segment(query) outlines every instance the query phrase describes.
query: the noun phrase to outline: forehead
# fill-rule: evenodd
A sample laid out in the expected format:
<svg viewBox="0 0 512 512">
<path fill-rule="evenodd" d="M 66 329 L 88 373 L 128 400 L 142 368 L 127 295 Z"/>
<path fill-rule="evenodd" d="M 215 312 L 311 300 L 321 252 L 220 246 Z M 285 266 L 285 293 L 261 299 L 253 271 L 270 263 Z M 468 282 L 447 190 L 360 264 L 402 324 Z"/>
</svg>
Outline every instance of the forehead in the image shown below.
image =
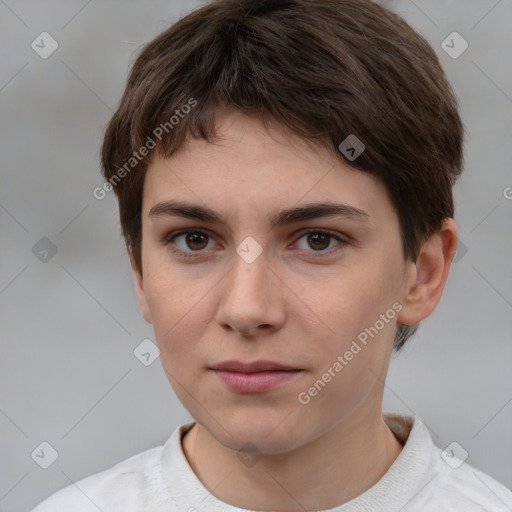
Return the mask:
<svg viewBox="0 0 512 512">
<path fill-rule="evenodd" d="M 268 219 L 275 219 L 278 212 L 287 207 L 316 203 L 341 203 L 368 213 L 371 218 L 386 215 L 393 217 L 395 213 L 384 185 L 377 177 L 350 167 L 343 157 L 334 154 L 319 144 L 301 137 L 277 122 L 270 120 L 267 127 L 259 120 L 235 111 L 221 111 L 216 115 L 217 139 L 211 142 L 201 139 L 189 139 L 177 152 L 167 159 L 157 156 L 152 161 L 147 170 L 144 188 L 143 215 L 147 216 L 149 212 L 157 203 L 173 200 L 206 205 L 224 217 L 239 214 L 243 210 L 250 211 L 254 217 L 262 216 Z"/>
</svg>

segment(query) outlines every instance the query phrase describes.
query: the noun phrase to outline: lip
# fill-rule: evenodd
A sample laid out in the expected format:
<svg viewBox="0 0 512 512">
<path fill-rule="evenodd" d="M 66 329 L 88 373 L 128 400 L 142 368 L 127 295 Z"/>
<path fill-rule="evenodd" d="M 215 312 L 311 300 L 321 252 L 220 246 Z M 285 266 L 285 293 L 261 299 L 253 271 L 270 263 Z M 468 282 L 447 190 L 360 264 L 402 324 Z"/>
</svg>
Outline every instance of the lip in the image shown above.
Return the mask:
<svg viewBox="0 0 512 512">
<path fill-rule="evenodd" d="M 268 391 L 287 382 L 303 372 L 300 370 L 274 370 L 258 372 L 252 372 L 248 373 L 222 370 L 213 370 L 213 372 L 233 391 L 251 393 Z"/>
<path fill-rule="evenodd" d="M 302 373 L 302 369 L 287 365 L 271 361 L 260 360 L 250 363 L 246 363 L 238 361 L 227 361 L 216 365 L 210 368 L 220 379 L 226 385 L 232 390 L 238 392 L 246 392 L 251 393 L 268 391 L 278 386 L 287 382 Z"/>
<path fill-rule="evenodd" d="M 273 361 L 263 360 L 256 361 L 249 363 L 233 360 L 229 360 L 215 365 L 209 369 L 233 372 L 248 373 L 252 373 L 270 371 L 278 371 L 301 370 L 295 367 L 278 363 Z"/>
</svg>

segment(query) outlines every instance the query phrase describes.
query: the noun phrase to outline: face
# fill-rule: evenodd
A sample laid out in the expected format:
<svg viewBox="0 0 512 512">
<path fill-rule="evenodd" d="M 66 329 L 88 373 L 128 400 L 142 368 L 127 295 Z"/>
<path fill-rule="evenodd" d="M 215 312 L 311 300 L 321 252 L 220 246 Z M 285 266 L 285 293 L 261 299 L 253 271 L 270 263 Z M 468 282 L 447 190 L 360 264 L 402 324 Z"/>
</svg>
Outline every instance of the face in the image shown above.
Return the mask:
<svg viewBox="0 0 512 512">
<path fill-rule="evenodd" d="M 223 445 L 236 451 L 249 441 L 265 453 L 283 453 L 315 440 L 358 411 L 378 407 L 394 338 L 407 266 L 403 259 L 398 217 L 381 182 L 371 175 L 352 169 L 340 158 L 272 123 L 268 132 L 260 122 L 236 112 L 219 112 L 217 119 L 221 141 L 213 144 L 193 139 L 169 159 L 154 158 L 146 173 L 142 208 L 142 278 L 137 275 L 137 289 L 143 317 L 153 325 L 162 365 L 176 394 L 195 420 Z M 211 367 L 232 360 L 249 363 L 266 359 L 301 371 L 288 373 L 286 379 L 270 388 L 250 391 L 229 387 Z M 172 208 L 171 201 L 214 211 L 220 219 L 189 217 Z M 337 213 L 329 215 L 305 208 L 317 203 L 342 205 Z M 302 209 L 303 216 L 278 217 L 281 211 Z"/>
</svg>

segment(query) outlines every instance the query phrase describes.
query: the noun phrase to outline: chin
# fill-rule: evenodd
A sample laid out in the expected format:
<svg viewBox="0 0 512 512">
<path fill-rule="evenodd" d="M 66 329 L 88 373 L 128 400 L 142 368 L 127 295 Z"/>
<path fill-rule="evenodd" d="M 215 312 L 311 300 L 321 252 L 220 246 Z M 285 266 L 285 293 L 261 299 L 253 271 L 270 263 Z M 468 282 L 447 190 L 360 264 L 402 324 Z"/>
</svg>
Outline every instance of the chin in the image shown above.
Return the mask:
<svg viewBox="0 0 512 512">
<path fill-rule="evenodd" d="M 209 422 L 208 431 L 222 445 L 232 450 L 250 453 L 256 453 L 279 454 L 288 452 L 300 446 L 308 441 L 307 427 L 304 432 L 305 424 L 299 425 L 293 414 L 288 415 L 277 411 L 271 415 L 260 412 L 256 412 L 252 415 L 223 422 L 221 426 L 215 422 Z M 297 432 L 297 426 L 301 426 L 301 432 Z"/>
</svg>

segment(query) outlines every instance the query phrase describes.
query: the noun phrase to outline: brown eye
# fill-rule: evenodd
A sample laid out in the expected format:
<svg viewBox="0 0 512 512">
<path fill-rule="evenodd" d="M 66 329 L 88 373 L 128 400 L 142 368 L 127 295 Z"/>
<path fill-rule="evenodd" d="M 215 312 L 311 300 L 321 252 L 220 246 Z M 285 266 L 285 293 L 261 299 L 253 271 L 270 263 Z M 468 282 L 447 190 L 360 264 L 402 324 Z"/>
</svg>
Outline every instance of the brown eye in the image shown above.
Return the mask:
<svg viewBox="0 0 512 512">
<path fill-rule="evenodd" d="M 191 258 L 202 255 L 207 252 L 208 244 L 212 239 L 208 233 L 198 229 L 189 229 L 169 235 L 165 240 L 165 245 L 168 246 L 171 251 L 180 255 L 180 257 Z"/>
<path fill-rule="evenodd" d="M 310 253 L 320 252 L 321 253 L 329 253 L 334 251 L 343 247 L 347 242 L 340 237 L 330 232 L 321 230 L 309 230 L 301 236 L 297 244 L 300 249 Z M 330 246 L 333 241 L 337 242 L 334 246 Z M 304 239 L 307 243 L 301 243 L 299 242 Z"/>
<path fill-rule="evenodd" d="M 190 232 L 186 234 L 185 241 L 187 247 L 195 251 L 203 249 L 206 247 L 208 241 L 208 237 L 205 233 L 199 232 Z"/>
<path fill-rule="evenodd" d="M 308 235 L 308 242 L 313 249 L 318 250 L 323 250 L 328 248 L 330 242 L 331 236 L 327 234 L 319 232 L 314 232 L 309 234 Z"/>
</svg>

